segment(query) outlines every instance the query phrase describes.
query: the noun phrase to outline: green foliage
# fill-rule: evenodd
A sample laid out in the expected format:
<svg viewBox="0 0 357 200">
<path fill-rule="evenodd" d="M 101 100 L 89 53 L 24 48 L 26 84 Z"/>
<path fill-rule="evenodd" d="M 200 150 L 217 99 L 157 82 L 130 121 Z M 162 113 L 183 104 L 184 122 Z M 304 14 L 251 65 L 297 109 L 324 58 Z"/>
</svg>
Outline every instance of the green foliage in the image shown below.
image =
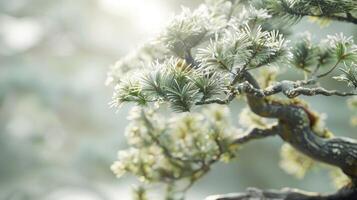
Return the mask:
<svg viewBox="0 0 357 200">
<path fill-rule="evenodd" d="M 317 54 L 317 52 L 318 48 L 314 45 L 312 44 L 311 40 L 311 36 L 307 33 L 297 39 L 297 41 L 294 45 L 293 49 L 292 50 L 293 57 L 291 61 L 291 62 L 295 67 L 303 70 L 309 72 L 311 72 L 311 68 L 315 67 L 317 64 L 318 59 Z"/>
<path fill-rule="evenodd" d="M 325 67 L 333 63 L 334 59 L 333 53 L 331 51 L 322 41 L 317 49 L 316 58 L 317 56 L 317 65 L 320 66 Z"/>
<path fill-rule="evenodd" d="M 357 47 L 354 43 L 352 37 L 346 37 L 341 33 L 333 36 L 328 36 L 327 41 L 329 45 L 329 49 L 330 47 L 332 52 L 333 51 L 335 56 L 337 60 L 348 62 L 355 61 L 357 61 Z"/>
<path fill-rule="evenodd" d="M 352 63 L 357 61 L 357 49 L 355 44 L 351 37 L 347 37 L 342 34 L 331 35 L 329 36 L 318 44 L 311 42 L 310 34 L 306 33 L 299 38 L 298 38 L 291 51 L 292 55 L 291 64 L 295 67 L 309 73 L 316 72 L 316 70 L 321 67 L 326 67 L 334 63 L 333 67 L 330 70 L 326 75 L 333 71 L 339 64 L 344 63 L 349 66 L 351 66 L 351 71 L 349 67 L 345 69 L 341 69 L 344 75 L 336 77 L 334 78 L 343 81 L 347 81 L 351 79 L 353 84 L 353 68 L 354 64 Z M 346 73 L 349 78 L 348 80 L 346 77 Z"/>
<path fill-rule="evenodd" d="M 286 23 L 295 23 L 305 16 L 314 16 L 327 19 L 348 20 L 339 18 L 341 15 L 345 15 L 347 13 L 355 13 L 356 9 L 356 2 L 353 0 L 263 0 L 265 6 L 268 10 L 270 14 L 282 20 Z"/>
<path fill-rule="evenodd" d="M 329 47 L 333 53 L 335 58 L 338 62 L 344 62 L 345 67 L 339 69 L 342 73 L 341 75 L 333 77 L 336 80 L 345 82 L 351 87 L 357 88 L 357 68 L 355 62 L 357 62 L 357 47 L 354 43 L 352 37 L 346 37 L 342 34 L 341 34 L 333 36 L 329 36 L 327 40 Z"/>
<path fill-rule="evenodd" d="M 353 87 L 356 89 L 357 89 L 357 65 L 355 63 L 351 63 L 351 65 L 349 66 L 345 65 L 345 68 L 341 68 L 340 71 L 344 74 L 342 74 L 338 76 L 332 77 L 335 79 L 339 81 L 341 81 L 346 82 L 348 86 Z"/>
<path fill-rule="evenodd" d="M 197 75 L 193 77 L 193 79 L 195 86 L 199 89 L 199 93 L 202 93 L 202 100 L 205 100 L 217 95 L 220 95 L 222 92 L 222 88 L 224 91 L 224 84 L 221 77 L 220 73 L 216 72 L 210 73 L 208 73 L 204 71 L 199 71 Z"/>
<path fill-rule="evenodd" d="M 220 73 L 212 73 L 208 70 L 194 69 L 183 60 L 172 58 L 161 64 L 159 63 L 154 63 L 150 68 L 153 70 L 148 70 L 140 75 L 140 77 L 131 76 L 121 82 L 115 89 L 112 105 L 117 106 L 121 105 L 124 102 L 134 102 L 140 105 L 145 105 L 150 102 L 168 102 L 173 110 L 180 112 L 189 111 L 194 104 L 199 101 L 210 98 L 216 95 L 220 95 L 225 87 L 221 79 Z"/>
<path fill-rule="evenodd" d="M 179 16 L 175 17 L 161 37 L 163 43 L 167 45 L 170 50 L 175 53 L 178 57 L 184 58 L 186 53 L 194 47 L 199 44 L 208 31 L 207 29 L 208 23 L 210 19 L 206 10 L 202 9 L 194 10 L 196 11 L 191 11 L 190 9 L 184 8 L 182 12 Z"/>
<path fill-rule="evenodd" d="M 220 39 L 217 35 L 214 40 L 211 40 L 210 45 L 205 49 L 199 49 L 199 54 L 198 52 L 197 58 L 202 61 L 203 65 L 207 68 L 214 70 L 220 69 L 227 72 L 233 72 L 233 66 L 236 64 L 235 61 L 244 62 L 244 59 L 251 55 L 251 50 L 248 48 L 251 44 L 248 33 L 249 30 L 246 29 L 238 32 L 237 30 L 231 32 L 229 31 L 226 32 L 223 37 L 225 40 Z"/>
<path fill-rule="evenodd" d="M 302 15 L 298 13 L 295 13 L 291 7 L 291 5 L 289 1 L 285 0 L 265 0 L 264 3 L 264 7 L 267 8 L 270 14 L 285 21 L 281 23 L 295 23 L 299 20 L 301 19 Z"/>
<path fill-rule="evenodd" d="M 171 108 L 175 111 L 181 112 L 184 111 L 189 111 L 192 106 L 194 102 L 195 96 L 196 95 L 198 91 L 197 90 L 192 83 L 180 84 L 178 81 L 174 80 L 172 82 L 167 89 L 167 99 L 169 100 L 171 104 Z"/>
<path fill-rule="evenodd" d="M 146 105 L 149 99 L 148 100 L 149 97 L 145 95 L 142 91 L 140 83 L 136 81 L 127 80 L 116 86 L 111 105 L 118 107 L 124 102 L 134 102 L 138 104 L 139 105 Z"/>
<path fill-rule="evenodd" d="M 245 25 L 240 27 L 233 26 L 223 33 L 222 37 L 216 37 L 214 41 L 211 41 L 210 45 L 205 49 L 200 49 L 198 55 L 197 54 L 198 59 L 202 60 L 204 66 L 209 68 L 220 69 L 232 73 L 236 72 L 240 68 L 256 68 L 267 64 L 271 64 L 284 56 L 287 50 L 285 41 L 282 35 L 275 31 L 263 31 L 260 25 L 252 30 L 249 26 Z"/>
</svg>

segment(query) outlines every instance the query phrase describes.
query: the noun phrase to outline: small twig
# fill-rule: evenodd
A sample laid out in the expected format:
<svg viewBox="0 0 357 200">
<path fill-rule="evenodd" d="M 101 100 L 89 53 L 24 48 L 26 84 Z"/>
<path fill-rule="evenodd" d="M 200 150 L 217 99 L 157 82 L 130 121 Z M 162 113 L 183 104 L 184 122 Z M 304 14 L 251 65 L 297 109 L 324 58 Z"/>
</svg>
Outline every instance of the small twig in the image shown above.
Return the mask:
<svg viewBox="0 0 357 200">
<path fill-rule="evenodd" d="M 315 77 L 321 66 L 320 62 L 319 64 L 317 64 L 313 72 L 312 71 L 312 76 Z"/>
<path fill-rule="evenodd" d="M 294 98 L 301 95 L 310 96 L 322 95 L 327 96 L 352 96 L 357 95 L 357 92 L 342 92 L 335 90 L 328 90 L 324 88 L 320 87 L 312 88 L 302 87 L 308 85 L 312 85 L 316 83 L 316 79 L 312 79 L 295 81 L 290 81 L 286 80 L 279 82 L 277 82 L 270 86 L 264 89 L 255 88 L 253 85 L 246 81 L 238 85 L 234 91 L 233 89 L 225 99 L 220 99 L 220 98 L 204 100 L 194 103 L 197 105 L 212 104 L 216 103 L 217 104 L 224 104 L 222 105 L 228 104 L 234 99 L 236 95 L 245 93 L 253 96 L 258 98 L 262 98 L 276 94 L 281 93 L 290 98 Z"/>
<path fill-rule="evenodd" d="M 204 100 L 199 101 L 195 103 L 195 105 L 199 105 L 212 104 L 216 103 L 217 104 L 221 104 L 223 105 L 228 104 L 236 97 L 237 93 L 237 91 L 233 90 L 232 90 L 225 99 L 220 99 L 220 98 Z"/>
<path fill-rule="evenodd" d="M 278 131 L 278 126 L 273 126 L 273 127 L 266 129 L 261 129 L 255 128 L 253 129 L 249 132 L 241 136 L 240 136 L 234 140 L 234 144 L 243 144 L 250 141 L 255 139 L 259 139 L 271 136 L 277 135 L 279 130 Z"/>
<path fill-rule="evenodd" d="M 328 75 L 329 74 L 336 69 L 338 65 L 341 61 L 341 59 L 339 59 L 332 68 L 328 71 L 322 74 L 316 76 L 317 78 L 321 78 Z"/>
<path fill-rule="evenodd" d="M 319 95 L 330 96 L 352 96 L 357 95 L 357 93 L 355 92 L 341 92 L 334 90 L 327 90 L 321 87 L 313 88 L 308 88 L 298 87 L 298 88 L 288 91 L 286 94 L 287 97 L 292 98 L 296 97 L 300 95 L 311 96 Z"/>
</svg>

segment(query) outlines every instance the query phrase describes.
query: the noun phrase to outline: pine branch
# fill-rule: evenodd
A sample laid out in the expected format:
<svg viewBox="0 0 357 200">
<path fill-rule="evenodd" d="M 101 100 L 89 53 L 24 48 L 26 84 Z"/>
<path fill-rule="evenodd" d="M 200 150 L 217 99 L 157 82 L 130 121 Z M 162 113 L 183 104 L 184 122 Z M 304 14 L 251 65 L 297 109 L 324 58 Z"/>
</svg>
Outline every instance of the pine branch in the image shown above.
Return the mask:
<svg viewBox="0 0 357 200">
<path fill-rule="evenodd" d="M 313 96 L 319 95 L 330 96 L 352 96 L 357 95 L 357 92 L 342 92 L 334 90 L 327 90 L 321 87 L 313 88 L 306 88 L 301 86 L 308 82 L 294 81 L 281 81 L 283 82 L 278 82 L 271 86 L 266 88 L 267 89 L 261 89 L 255 88 L 251 83 L 247 82 L 242 83 L 237 86 L 237 90 L 241 93 L 246 93 L 254 96 L 260 98 L 273 95 L 275 94 L 282 93 L 289 98 L 294 98 L 300 95 Z"/>
<path fill-rule="evenodd" d="M 356 199 L 357 195 L 357 189 L 347 189 L 339 191 L 334 194 L 328 195 L 323 195 L 316 193 L 308 192 L 296 189 L 289 188 L 285 188 L 281 190 L 263 190 L 256 188 L 247 188 L 245 192 L 220 195 L 214 195 L 206 198 L 206 200 L 349 200 Z"/>
<path fill-rule="evenodd" d="M 300 95 L 311 96 L 321 95 L 326 96 L 353 96 L 357 95 L 357 92 L 342 92 L 334 90 L 327 90 L 321 87 L 313 88 L 307 88 L 299 87 L 286 92 L 285 92 L 287 97 L 292 98 L 294 98 Z"/>
<path fill-rule="evenodd" d="M 303 17 L 308 16 L 321 18 L 325 18 L 333 20 L 346 22 L 350 23 L 357 24 L 357 18 L 350 13 L 355 9 L 356 3 L 352 0 L 349 2 L 343 1 L 345 2 L 335 1 L 321 1 L 299 0 L 290 1 L 286 0 L 265 0 L 266 5 L 265 6 L 269 8 L 270 13 L 274 16 L 283 17 L 291 19 L 295 22 L 299 20 Z"/>
<path fill-rule="evenodd" d="M 344 16 L 340 16 L 334 15 L 336 16 L 332 16 L 328 17 L 330 18 L 337 21 L 345 22 L 349 22 L 355 24 L 357 24 L 357 18 L 352 16 L 352 14 L 347 12 L 345 18 Z"/>
</svg>

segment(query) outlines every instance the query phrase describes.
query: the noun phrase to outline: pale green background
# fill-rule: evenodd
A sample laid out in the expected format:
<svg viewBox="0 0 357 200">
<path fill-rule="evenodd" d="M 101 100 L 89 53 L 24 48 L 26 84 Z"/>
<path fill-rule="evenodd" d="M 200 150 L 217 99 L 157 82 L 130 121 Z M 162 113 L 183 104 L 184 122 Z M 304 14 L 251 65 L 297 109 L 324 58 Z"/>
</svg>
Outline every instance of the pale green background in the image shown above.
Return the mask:
<svg viewBox="0 0 357 200">
<path fill-rule="evenodd" d="M 128 200 L 131 193 L 130 188 L 136 180 L 129 176 L 117 180 L 108 168 L 116 158 L 116 151 L 126 147 L 123 132 L 128 122 L 126 118 L 130 106 L 125 106 L 116 113 L 107 105 L 111 98 L 111 88 L 104 86 L 107 67 L 154 35 L 172 15 L 180 10 L 180 5 L 195 7 L 200 1 L 183 0 L 22 0 L 0 0 L 0 199 L 9 200 Z M 240 191 L 249 186 L 267 188 L 296 187 L 313 191 L 333 191 L 326 170 L 313 170 L 304 180 L 298 180 L 284 173 L 279 167 L 279 148 L 282 142 L 277 138 L 249 143 L 241 150 L 239 159 L 230 165 L 219 164 L 213 168 L 212 172 L 197 183 L 188 194 L 190 200 L 201 199 L 210 194 Z M 353 113 L 347 109 L 344 98 L 336 97 L 311 97 L 307 98 L 317 110 L 326 112 L 328 116 L 327 121 L 329 128 L 337 134 L 357 138 L 355 129 L 350 127 L 348 118 Z M 333 23 L 329 28 L 321 28 L 304 20 L 301 24 L 294 27 L 295 32 L 311 31 L 315 41 L 327 34 L 343 31 L 348 35 L 357 35 L 356 26 L 344 23 Z M 342 88 L 342 84 L 331 81 L 323 81 L 327 86 L 333 88 Z M 234 120 L 237 121 L 237 110 L 243 105 L 232 105 Z M 292 73 L 288 77 L 297 78 L 296 74 Z"/>
</svg>

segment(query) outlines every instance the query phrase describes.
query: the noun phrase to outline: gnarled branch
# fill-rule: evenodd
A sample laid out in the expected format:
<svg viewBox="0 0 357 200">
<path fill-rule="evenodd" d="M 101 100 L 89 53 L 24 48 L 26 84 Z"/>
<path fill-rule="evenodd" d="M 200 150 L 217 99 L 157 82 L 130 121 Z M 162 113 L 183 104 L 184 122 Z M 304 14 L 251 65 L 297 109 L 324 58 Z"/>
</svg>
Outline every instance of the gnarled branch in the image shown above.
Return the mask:
<svg viewBox="0 0 357 200">
<path fill-rule="evenodd" d="M 323 195 L 318 193 L 308 192 L 296 189 L 288 188 L 284 188 L 280 190 L 263 190 L 255 188 L 247 188 L 245 192 L 219 195 L 208 196 L 205 200 L 348 200 L 357 199 L 357 189 L 347 188 L 342 189 L 334 194 L 327 195 Z"/>
<path fill-rule="evenodd" d="M 238 85 L 237 90 L 241 93 L 246 93 L 261 98 L 266 96 L 270 96 L 275 94 L 282 93 L 289 98 L 294 98 L 301 95 L 310 96 L 320 95 L 329 96 L 352 96 L 357 95 L 357 92 L 342 92 L 334 90 L 328 90 L 324 88 L 320 87 L 312 88 L 301 87 L 303 86 L 305 82 L 295 81 L 297 82 L 291 81 L 281 81 L 283 82 L 278 82 L 273 85 L 266 88 L 267 89 L 262 89 L 256 88 L 251 84 L 248 82 L 244 82 Z"/>
<path fill-rule="evenodd" d="M 254 113 L 260 116 L 268 118 L 274 118 L 279 120 L 279 131 L 277 132 L 282 139 L 290 144 L 296 149 L 310 157 L 316 160 L 336 166 L 342 169 L 343 172 L 352 178 L 352 181 L 356 182 L 357 174 L 357 141 L 352 139 L 339 137 L 337 138 L 327 139 L 319 137 L 313 130 L 313 121 L 314 117 L 308 109 L 302 105 L 292 104 L 285 104 L 277 102 L 271 102 L 263 98 L 255 96 L 254 94 L 248 93 L 247 96 L 248 104 Z M 245 78 L 255 89 L 259 89 L 259 85 L 252 75 L 247 72 L 245 74 Z"/>
</svg>

